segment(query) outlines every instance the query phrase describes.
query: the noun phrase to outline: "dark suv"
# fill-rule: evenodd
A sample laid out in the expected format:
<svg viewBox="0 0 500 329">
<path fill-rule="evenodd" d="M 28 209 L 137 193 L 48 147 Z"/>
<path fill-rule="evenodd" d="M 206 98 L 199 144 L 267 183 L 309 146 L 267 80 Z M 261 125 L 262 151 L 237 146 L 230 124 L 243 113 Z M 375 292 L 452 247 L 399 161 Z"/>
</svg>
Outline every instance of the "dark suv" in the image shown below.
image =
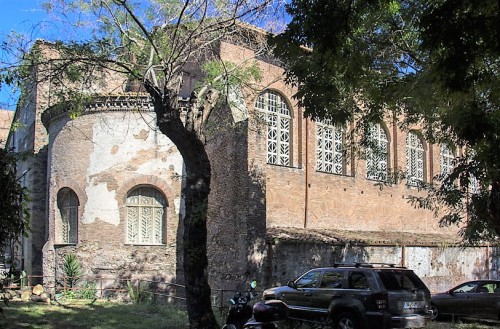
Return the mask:
<svg viewBox="0 0 500 329">
<path fill-rule="evenodd" d="M 264 300 L 277 299 L 284 301 L 288 306 L 289 318 L 316 322 L 331 325 L 335 328 L 349 329 L 362 328 L 418 328 L 423 327 L 431 320 L 430 301 L 430 291 L 416 274 L 411 270 L 391 264 L 371 263 L 357 263 L 351 264 L 337 263 L 330 267 L 313 269 L 307 272 L 294 281 L 290 281 L 287 286 L 271 288 L 264 291 L 263 296 Z"/>
</svg>

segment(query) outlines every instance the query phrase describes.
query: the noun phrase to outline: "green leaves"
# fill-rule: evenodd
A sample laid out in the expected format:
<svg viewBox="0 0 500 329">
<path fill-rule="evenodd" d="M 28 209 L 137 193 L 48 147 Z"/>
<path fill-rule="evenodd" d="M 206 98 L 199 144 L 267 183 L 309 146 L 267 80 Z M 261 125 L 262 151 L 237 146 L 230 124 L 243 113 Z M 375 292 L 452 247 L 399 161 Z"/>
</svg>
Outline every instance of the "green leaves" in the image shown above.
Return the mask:
<svg viewBox="0 0 500 329">
<path fill-rule="evenodd" d="M 80 279 L 83 274 L 83 271 L 81 267 L 80 263 L 75 255 L 71 254 L 67 254 L 64 258 L 62 269 L 65 276 L 65 280 L 69 287 L 69 288 L 73 288 L 76 283 Z"/>
<path fill-rule="evenodd" d="M 28 234 L 29 230 L 29 226 L 30 216 L 28 204 L 30 200 L 28 190 L 20 185 L 20 177 L 17 176 L 16 165 L 19 155 L 2 148 L 0 151 L 0 186 L 3 186 L 0 190 L 0 209 L 3 209 L 0 213 L 0 250 L 12 241 Z"/>
<path fill-rule="evenodd" d="M 338 122 L 352 121 L 361 126 L 392 111 L 405 117 L 402 127 L 410 127 L 418 122 L 427 139 L 435 143 L 450 142 L 474 151 L 469 157 L 463 157 L 464 164 L 456 167 L 453 177 L 460 180 L 459 191 L 450 189 L 444 184 L 430 192 L 436 207 L 444 206 L 451 211 L 442 221 L 449 224 L 462 221 L 464 208 L 469 218 L 475 218 L 483 224 L 473 224 L 463 232 L 473 239 L 489 236 L 484 230 L 494 231 L 500 236 L 500 207 L 490 206 L 500 202 L 500 190 L 498 198 L 490 188 L 494 182 L 500 181 L 499 163 L 500 145 L 500 83 L 498 76 L 500 69 L 500 3 L 496 1 L 438 0 L 434 1 L 420 0 L 292 0 L 286 9 L 292 18 L 285 32 L 271 39 L 275 47 L 275 53 L 285 64 L 287 81 L 297 87 L 296 97 L 300 105 L 305 108 L 305 115 L 314 119 L 325 118 Z M 481 192 L 470 198 L 468 183 L 479 179 Z M 356 109 L 358 105 L 364 106 L 363 112 Z"/>
<path fill-rule="evenodd" d="M 204 78 L 199 85 L 208 85 L 212 88 L 217 90 L 226 95 L 228 92 L 230 87 L 237 87 L 261 80 L 261 72 L 256 62 L 253 61 L 244 65 L 239 65 L 229 62 L 214 60 L 204 63 L 202 69 L 205 74 Z"/>
</svg>

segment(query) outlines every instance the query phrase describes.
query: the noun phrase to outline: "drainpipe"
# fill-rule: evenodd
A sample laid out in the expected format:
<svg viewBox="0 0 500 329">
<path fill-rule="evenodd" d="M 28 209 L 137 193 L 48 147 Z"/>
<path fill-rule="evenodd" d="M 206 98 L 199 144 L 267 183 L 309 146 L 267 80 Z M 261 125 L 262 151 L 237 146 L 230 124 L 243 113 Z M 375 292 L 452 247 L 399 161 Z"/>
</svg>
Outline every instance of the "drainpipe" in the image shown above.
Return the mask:
<svg viewBox="0 0 500 329">
<path fill-rule="evenodd" d="M 306 118 L 305 125 L 305 195 L 304 216 L 304 228 L 307 228 L 308 220 L 308 212 L 309 192 L 308 194 L 309 186 L 309 163 L 308 138 L 309 131 L 308 129 L 308 125 L 309 119 Z"/>
<path fill-rule="evenodd" d="M 403 267 L 405 266 L 406 258 L 405 260 L 406 246 L 403 244 L 401 248 L 401 264 L 399 264 Z"/>
<path fill-rule="evenodd" d="M 487 279 L 491 279 L 490 262 L 490 245 L 491 244 L 487 243 L 486 250 L 486 268 L 488 275 Z"/>
</svg>

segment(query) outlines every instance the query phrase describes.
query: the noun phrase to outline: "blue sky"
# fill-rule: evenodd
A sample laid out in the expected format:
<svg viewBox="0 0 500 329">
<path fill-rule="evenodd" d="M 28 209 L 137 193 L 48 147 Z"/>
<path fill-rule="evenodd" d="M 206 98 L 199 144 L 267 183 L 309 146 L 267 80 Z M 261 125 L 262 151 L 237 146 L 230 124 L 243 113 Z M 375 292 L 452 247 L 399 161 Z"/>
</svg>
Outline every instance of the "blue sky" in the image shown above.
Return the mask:
<svg viewBox="0 0 500 329">
<path fill-rule="evenodd" d="M 49 40 L 64 39 L 68 37 L 73 39 L 81 37 L 81 30 L 77 31 L 68 30 L 66 25 L 62 31 L 59 17 L 49 17 L 42 8 L 42 3 L 48 0 L 0 0 L 0 43 L 10 32 L 15 31 L 19 33 L 26 34 L 26 38 L 30 40 L 42 39 Z M 12 96 L 12 91 L 3 85 L 0 91 L 0 109 L 5 109 L 14 110 L 17 103 L 17 95 Z M 0 61 L 3 55 L 0 52 Z"/>
<path fill-rule="evenodd" d="M 29 28 L 45 18 L 45 12 L 41 9 L 40 0 L 0 0 L 0 33 L 4 34 L 14 30 L 20 31 L 21 30 L 29 30 Z"/>
<path fill-rule="evenodd" d="M 41 8 L 41 0 L 0 0 L 0 40 L 3 40 L 7 34 L 13 31 L 24 33 L 28 33 L 34 39 L 39 38 L 43 38 L 44 30 L 42 22 L 47 21 L 46 14 Z M 0 108 L 9 109 L 15 109 L 16 101 L 12 98 L 10 90 L 3 88 L 0 91 Z M 34 29 L 33 27 L 38 27 Z"/>
</svg>

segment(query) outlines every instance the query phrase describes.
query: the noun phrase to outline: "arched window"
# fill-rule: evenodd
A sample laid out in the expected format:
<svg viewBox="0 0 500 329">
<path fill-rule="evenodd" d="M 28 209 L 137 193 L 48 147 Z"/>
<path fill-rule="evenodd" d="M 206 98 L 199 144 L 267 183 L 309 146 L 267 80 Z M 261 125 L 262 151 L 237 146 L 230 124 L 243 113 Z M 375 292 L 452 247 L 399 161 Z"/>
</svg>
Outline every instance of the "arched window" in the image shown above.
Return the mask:
<svg viewBox="0 0 500 329">
<path fill-rule="evenodd" d="M 127 228 L 126 237 L 127 243 L 134 244 L 160 244 L 164 243 L 165 214 L 166 202 L 161 192 L 152 187 L 144 186 L 133 189 L 127 196 Z"/>
<path fill-rule="evenodd" d="M 449 174 L 453 171 L 454 165 L 454 160 L 455 156 L 452 149 L 446 144 L 441 144 L 440 147 L 440 172 L 441 176 L 444 176 Z"/>
<path fill-rule="evenodd" d="M 317 122 L 316 126 L 317 130 L 317 170 L 323 172 L 339 174 L 345 174 L 346 172 L 345 165 L 346 167 L 346 162 L 344 150 L 344 139 L 342 127 L 324 122 Z"/>
<path fill-rule="evenodd" d="M 78 214 L 79 200 L 77 194 L 71 189 L 66 187 L 58 191 L 57 197 L 57 202 L 60 214 L 61 222 L 60 230 L 61 242 L 67 244 L 76 244 L 78 240 Z"/>
<path fill-rule="evenodd" d="M 371 125 L 368 132 L 368 145 L 366 151 L 367 178 L 370 179 L 382 181 L 386 181 L 388 172 L 388 139 L 387 134 L 379 122 Z"/>
<path fill-rule="evenodd" d="M 420 137 L 414 132 L 409 132 L 406 139 L 406 169 L 407 181 L 408 185 L 413 186 L 417 186 L 424 181 L 424 150 L 423 143 Z"/>
<path fill-rule="evenodd" d="M 285 99 L 278 93 L 271 91 L 265 91 L 258 96 L 255 105 L 256 109 L 260 111 L 264 114 L 267 125 L 267 163 L 288 166 L 290 163 L 291 152 L 290 147 L 291 142 L 290 138 L 291 134 L 291 111 Z"/>
</svg>

